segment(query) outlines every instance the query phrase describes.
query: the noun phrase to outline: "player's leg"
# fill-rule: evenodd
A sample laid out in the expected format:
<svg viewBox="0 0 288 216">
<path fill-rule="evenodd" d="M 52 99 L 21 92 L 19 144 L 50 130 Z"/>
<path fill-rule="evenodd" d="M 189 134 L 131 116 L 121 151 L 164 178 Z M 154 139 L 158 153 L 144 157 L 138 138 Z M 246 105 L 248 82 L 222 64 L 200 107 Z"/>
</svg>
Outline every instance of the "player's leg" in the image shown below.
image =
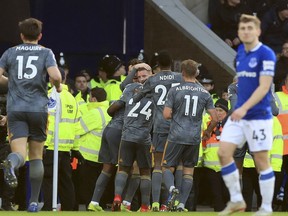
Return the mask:
<svg viewBox="0 0 288 216">
<path fill-rule="evenodd" d="M 103 167 L 101 173 L 97 179 L 95 187 L 91 201 L 89 204 L 88 209 L 90 211 L 103 211 L 102 207 L 99 205 L 100 201 L 101 198 L 110 179 L 116 168 L 116 164 L 118 163 L 118 155 L 119 147 L 121 136 L 121 130 L 116 129 L 108 127 L 107 126 L 104 130 L 101 142 L 101 147 L 99 153 L 99 161 L 103 163 Z"/>
<path fill-rule="evenodd" d="M 131 208 L 131 204 L 135 194 L 139 186 L 141 181 L 139 168 L 137 162 L 138 161 L 134 161 L 132 171 L 132 173 L 126 185 L 126 188 L 125 197 L 122 202 L 121 211 L 126 211 L 130 212 Z"/>
<path fill-rule="evenodd" d="M 122 194 L 124 189 L 132 166 L 135 159 L 136 152 L 135 151 L 135 146 L 138 144 L 122 140 L 120 144 L 119 151 L 119 158 L 118 162 L 119 166 L 116 174 L 115 181 L 115 192 L 113 204 L 112 209 L 112 211 L 120 211 L 122 199 Z"/>
<path fill-rule="evenodd" d="M 154 167 L 152 173 L 152 211 L 156 212 L 160 210 L 160 199 L 162 180 L 162 170 L 161 165 L 163 154 L 164 148 L 167 138 L 168 134 L 155 133 L 153 134 L 152 147 L 153 157 Z"/>
<path fill-rule="evenodd" d="M 15 174 L 15 170 L 24 165 L 27 154 L 27 140 L 29 133 L 29 129 L 25 113 L 17 112 L 8 112 L 7 117 L 8 115 L 8 127 L 11 150 L 11 152 L 3 162 L 4 178 L 4 179 L 9 186 L 15 188 L 18 184 L 17 179 Z"/>
<path fill-rule="evenodd" d="M 274 192 L 275 177 L 274 172 L 271 166 L 269 157 L 268 152 L 271 149 L 273 141 L 272 133 L 273 121 L 271 120 L 255 120 L 247 122 L 247 129 L 245 134 L 248 142 L 250 151 L 253 152 L 255 164 L 259 173 L 259 184 L 260 190 L 262 197 L 262 203 L 260 208 L 256 215 L 264 215 L 264 213 L 267 215 L 272 214 L 272 203 Z"/>
<path fill-rule="evenodd" d="M 222 167 L 221 174 L 222 172 L 222 177 L 228 190 L 230 194 L 230 200 L 226 207 L 223 211 L 218 214 L 221 215 L 228 215 L 234 212 L 240 211 L 244 211 L 246 207 L 241 191 L 239 170 L 238 170 L 235 162 L 233 158 L 233 155 L 238 144 L 240 148 L 240 146 L 245 143 L 245 138 L 244 134 L 242 130 L 243 124 L 242 120 L 239 122 L 232 122 L 229 118 L 224 127 L 221 135 L 221 139 L 219 148 L 218 153 L 219 159 Z"/>
<path fill-rule="evenodd" d="M 141 206 L 140 211 L 143 212 L 149 211 L 150 202 L 151 188 L 151 177 L 152 157 L 150 151 L 150 145 L 140 145 L 140 143 L 137 147 L 137 163 L 139 167 L 141 180 L 140 182 L 141 202 Z"/>
<path fill-rule="evenodd" d="M 43 112 L 44 113 L 38 112 L 40 113 L 27 113 L 29 121 L 29 133 L 30 135 L 28 140 L 29 148 L 29 177 L 31 185 L 31 195 L 29 203 L 30 203 L 27 211 L 32 212 L 38 212 L 38 201 L 42 182 L 44 174 L 44 168 L 42 159 L 43 155 L 43 149 L 45 141 L 47 136 L 46 134 L 47 122 L 48 114 Z"/>
<path fill-rule="evenodd" d="M 181 145 L 182 149 L 182 153 L 183 173 L 180 194 L 179 199 L 179 203 L 177 207 L 177 211 L 184 211 L 185 209 L 185 205 L 193 185 L 193 176 L 194 168 L 197 164 L 199 155 L 199 145 Z"/>
<path fill-rule="evenodd" d="M 168 209 L 171 211 L 177 210 L 175 208 L 175 201 L 179 193 L 179 190 L 175 187 L 174 178 L 174 174 L 175 168 L 179 163 L 182 151 L 182 149 L 183 145 L 179 145 L 175 143 L 169 142 L 167 142 L 164 152 L 163 156 L 162 165 L 163 177 L 164 183 L 166 187 L 169 192 L 168 203 Z"/>
</svg>

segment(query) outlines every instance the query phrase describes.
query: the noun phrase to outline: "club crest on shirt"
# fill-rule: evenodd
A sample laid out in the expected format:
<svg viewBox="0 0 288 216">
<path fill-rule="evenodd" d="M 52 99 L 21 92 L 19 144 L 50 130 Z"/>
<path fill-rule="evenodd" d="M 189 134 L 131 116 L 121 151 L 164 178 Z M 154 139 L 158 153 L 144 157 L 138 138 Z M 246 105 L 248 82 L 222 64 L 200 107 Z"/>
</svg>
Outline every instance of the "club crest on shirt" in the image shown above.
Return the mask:
<svg viewBox="0 0 288 216">
<path fill-rule="evenodd" d="M 257 59 L 255 58 L 251 58 L 249 63 L 249 67 L 252 68 L 256 67 L 257 65 Z"/>
<path fill-rule="evenodd" d="M 49 97 L 48 105 L 48 109 L 52 109 L 56 107 L 56 100 L 51 97 Z"/>
</svg>

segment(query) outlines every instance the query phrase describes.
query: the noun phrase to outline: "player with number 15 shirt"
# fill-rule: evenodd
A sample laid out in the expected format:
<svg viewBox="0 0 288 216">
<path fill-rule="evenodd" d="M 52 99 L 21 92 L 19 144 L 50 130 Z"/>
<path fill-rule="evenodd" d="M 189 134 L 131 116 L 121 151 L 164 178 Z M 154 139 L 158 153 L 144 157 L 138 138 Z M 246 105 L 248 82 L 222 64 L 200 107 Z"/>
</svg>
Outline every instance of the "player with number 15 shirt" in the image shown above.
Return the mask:
<svg viewBox="0 0 288 216">
<path fill-rule="evenodd" d="M 38 201 L 41 185 L 43 179 L 44 171 L 42 160 L 44 142 L 47 136 L 46 132 L 47 128 L 47 106 L 48 102 L 46 77 L 49 73 L 50 80 L 59 94 L 62 90 L 61 83 L 61 75 L 58 69 L 54 55 L 51 50 L 38 45 L 38 41 L 42 38 L 42 22 L 34 18 L 29 18 L 19 22 L 20 37 L 24 43 L 6 50 L 0 60 L 0 82 L 7 85 L 7 80 L 2 74 L 7 71 L 8 77 L 7 117 L 8 116 L 9 139 L 12 151 L 3 162 L 2 166 L 3 168 L 5 182 L 11 187 L 17 187 L 18 183 L 17 178 L 15 174 L 15 170 L 24 165 L 28 155 L 29 158 L 29 174 L 31 185 L 31 194 L 27 211 L 31 212 L 35 212 L 39 211 L 38 205 Z M 29 152 L 27 152 L 27 142 L 28 144 Z"/>
<path fill-rule="evenodd" d="M 12 47 L 5 51 L 0 61 L 0 67 L 5 69 L 8 74 L 8 78 L 9 86 L 13 86 L 13 88 L 9 88 L 7 100 L 7 106 L 9 111 L 20 111 L 39 112 L 43 112 L 47 111 L 47 105 L 48 101 L 47 92 L 47 87 L 46 76 L 47 72 L 46 68 L 57 66 L 56 61 L 54 55 L 51 50 L 40 45 L 36 44 L 23 43 L 19 45 Z"/>
</svg>

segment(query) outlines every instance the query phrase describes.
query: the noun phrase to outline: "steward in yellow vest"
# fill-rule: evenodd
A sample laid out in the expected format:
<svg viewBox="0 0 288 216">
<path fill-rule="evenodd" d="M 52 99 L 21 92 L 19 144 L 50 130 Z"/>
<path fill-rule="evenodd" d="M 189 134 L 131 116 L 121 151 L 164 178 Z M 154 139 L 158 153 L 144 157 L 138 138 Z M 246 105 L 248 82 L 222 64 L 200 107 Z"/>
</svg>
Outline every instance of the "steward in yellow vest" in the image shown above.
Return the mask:
<svg viewBox="0 0 288 216">
<path fill-rule="evenodd" d="M 44 172 L 42 187 L 44 202 L 43 210 L 52 210 L 53 175 L 54 152 L 55 136 L 56 132 L 55 129 L 55 125 L 58 125 L 58 189 L 59 197 L 61 201 L 61 210 L 67 211 L 71 211 L 74 209 L 75 199 L 75 194 L 74 185 L 72 179 L 71 155 L 75 156 L 80 160 L 84 160 L 79 151 L 79 147 L 75 141 L 77 136 L 76 131 L 76 127 L 80 119 L 80 114 L 76 100 L 68 90 L 68 86 L 63 84 L 62 85 L 62 91 L 60 94 L 56 92 L 55 88 L 51 88 L 48 92 L 49 101 L 48 106 L 48 129 L 46 143 L 45 141 L 46 150 L 43 156 Z M 55 122 L 56 111 L 59 111 L 59 122 Z M 60 104 L 57 106 L 57 102 L 56 97 L 59 97 Z M 60 70 L 62 77 L 65 72 Z M 60 110 L 56 110 L 58 106 L 59 106 Z"/>
<path fill-rule="evenodd" d="M 109 122 L 111 118 L 107 113 L 107 110 L 109 106 L 109 103 L 106 99 L 106 93 L 104 89 L 96 87 L 90 90 L 90 101 L 87 106 L 88 106 L 88 112 L 84 113 L 81 118 L 79 127 L 77 131 L 81 136 L 79 140 L 80 144 L 80 151 L 85 159 L 85 163 L 78 166 L 77 168 L 80 181 L 79 190 L 78 196 L 81 203 L 84 203 L 88 206 L 92 196 L 94 189 L 96 181 L 101 172 L 102 168 L 102 164 L 98 160 L 99 152 L 101 144 L 101 140 L 104 129 Z"/>
<path fill-rule="evenodd" d="M 105 90 L 107 94 L 107 99 L 110 103 L 110 101 L 118 100 L 122 94 L 120 87 L 121 82 L 125 79 L 125 75 L 126 73 L 125 68 L 122 62 L 117 56 L 113 55 L 107 55 L 101 60 L 99 70 L 99 77 L 105 82 L 105 86 L 103 87 Z"/>
<path fill-rule="evenodd" d="M 276 92 L 274 96 L 277 103 L 279 109 L 279 113 L 277 117 L 279 120 L 282 126 L 282 130 L 284 143 L 284 150 L 283 154 L 286 155 L 288 155 L 288 73 L 285 80 L 285 85 L 282 86 L 282 91 L 280 92 Z"/>
</svg>

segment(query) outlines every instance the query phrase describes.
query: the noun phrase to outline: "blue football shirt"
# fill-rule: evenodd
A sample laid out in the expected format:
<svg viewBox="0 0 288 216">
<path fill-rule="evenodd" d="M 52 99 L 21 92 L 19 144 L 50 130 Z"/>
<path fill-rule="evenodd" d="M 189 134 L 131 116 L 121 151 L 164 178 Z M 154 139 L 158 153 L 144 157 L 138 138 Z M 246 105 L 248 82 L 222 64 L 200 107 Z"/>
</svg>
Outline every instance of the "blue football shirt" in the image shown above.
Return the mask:
<svg viewBox="0 0 288 216">
<path fill-rule="evenodd" d="M 238 97 L 237 102 L 235 108 L 236 109 L 243 105 L 250 97 L 259 85 L 259 80 L 260 76 L 274 76 L 274 70 L 275 66 L 276 58 L 275 54 L 272 49 L 261 43 L 259 43 L 256 47 L 248 52 L 245 51 L 244 45 L 239 46 L 236 58 L 236 70 L 238 78 Z M 270 103 L 271 99 L 271 91 L 269 91 L 262 100 L 249 110 L 243 119 L 249 120 L 256 119 L 271 119 L 272 115 Z"/>
</svg>

